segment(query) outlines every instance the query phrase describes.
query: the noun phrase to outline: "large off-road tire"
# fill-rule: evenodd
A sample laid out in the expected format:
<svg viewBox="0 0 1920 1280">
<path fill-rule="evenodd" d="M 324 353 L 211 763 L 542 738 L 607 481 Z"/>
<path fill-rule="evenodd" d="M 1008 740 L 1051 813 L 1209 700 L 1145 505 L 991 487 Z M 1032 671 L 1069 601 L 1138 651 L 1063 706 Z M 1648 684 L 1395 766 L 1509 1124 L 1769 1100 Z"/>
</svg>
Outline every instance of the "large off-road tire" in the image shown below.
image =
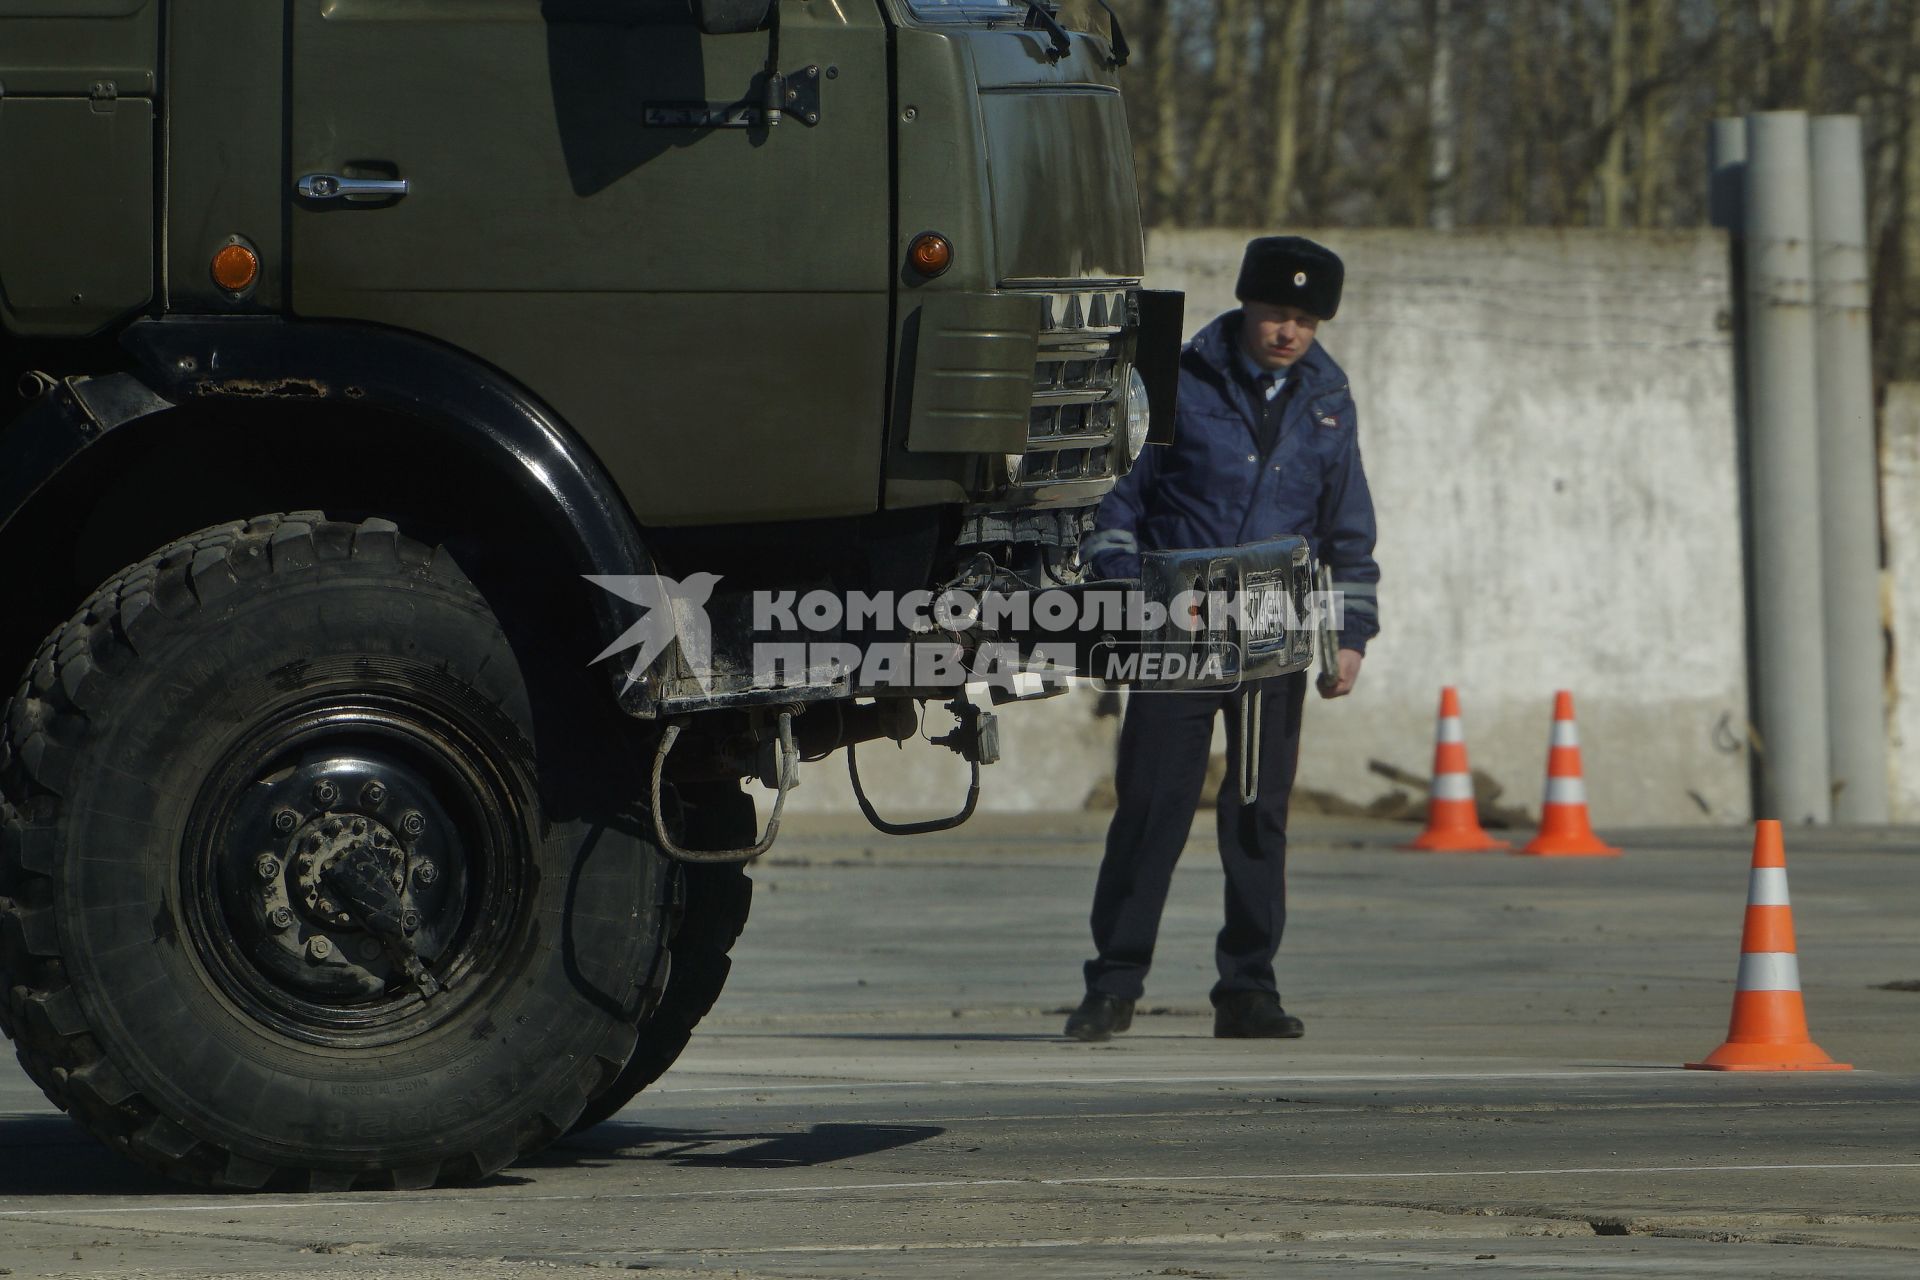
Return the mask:
<svg viewBox="0 0 1920 1280">
<path fill-rule="evenodd" d="M 611 1118 L 670 1068 L 686 1048 L 697 1025 L 710 1012 L 730 975 L 730 951 L 745 927 L 751 906 L 752 883 L 742 864 L 688 864 L 680 867 L 680 889 L 669 946 L 671 957 L 666 988 L 658 1007 L 640 1028 L 632 1056 L 618 1076 L 589 1103 L 573 1127 L 576 1132 L 591 1128 Z M 689 794 L 690 837 L 699 848 L 743 847 L 754 842 L 755 816 L 752 800 L 735 785 L 714 785 Z"/>
<path fill-rule="evenodd" d="M 10 703 L 0 744 L 0 1022 L 46 1094 L 107 1143 L 169 1176 L 199 1184 L 343 1189 L 356 1184 L 413 1188 L 483 1177 L 564 1133 L 623 1068 L 663 986 L 672 877 L 625 798 L 638 791 L 639 769 L 622 751 L 612 702 L 577 662 L 530 662 L 453 561 L 374 519 L 355 526 L 300 512 L 211 528 L 114 577 L 48 642 Z M 367 878 L 344 903 L 341 866 L 378 869 L 406 938 L 378 941 Z"/>
</svg>

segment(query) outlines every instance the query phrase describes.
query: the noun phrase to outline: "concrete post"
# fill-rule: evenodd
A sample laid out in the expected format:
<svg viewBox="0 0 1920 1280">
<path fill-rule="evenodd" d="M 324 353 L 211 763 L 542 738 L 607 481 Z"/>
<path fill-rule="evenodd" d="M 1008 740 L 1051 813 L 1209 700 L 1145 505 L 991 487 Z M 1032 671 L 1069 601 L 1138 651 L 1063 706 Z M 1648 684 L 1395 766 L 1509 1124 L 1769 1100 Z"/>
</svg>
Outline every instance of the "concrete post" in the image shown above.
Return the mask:
<svg viewBox="0 0 1920 1280">
<path fill-rule="evenodd" d="M 1746 163 L 1748 158 L 1747 123 L 1743 117 L 1713 119 L 1709 140 L 1709 181 L 1708 204 L 1710 225 L 1727 230 L 1737 238 L 1743 229 L 1742 205 Z"/>
<path fill-rule="evenodd" d="M 1818 409 L 1827 704 L 1835 821 L 1882 824 L 1888 820 L 1888 775 L 1875 428 L 1872 390 L 1864 178 L 1860 119 L 1856 116 L 1824 116 L 1812 121 L 1812 226 Z"/>
<path fill-rule="evenodd" d="M 1748 157 L 1747 121 L 1743 116 L 1712 120 L 1708 149 L 1708 208 L 1710 225 L 1728 231 L 1732 394 L 1741 521 L 1740 551 L 1746 607 L 1744 620 L 1745 688 L 1747 715 L 1757 717 L 1761 701 L 1757 677 L 1759 640 L 1752 600 L 1755 582 L 1753 532 L 1756 526 L 1752 489 L 1751 428 L 1748 400 L 1749 360 L 1744 231 L 1745 226 L 1744 195 Z M 1750 808 L 1757 813 L 1764 788 L 1761 752 L 1756 750 L 1747 756 Z"/>
<path fill-rule="evenodd" d="M 1830 818 L 1829 751 L 1826 710 L 1816 390 L 1812 279 L 1809 131 L 1804 112 L 1765 112 L 1749 116 L 1745 197 L 1753 559 L 1752 602 L 1757 641 L 1758 724 L 1763 750 L 1760 815 L 1791 823 L 1826 822 Z"/>
</svg>

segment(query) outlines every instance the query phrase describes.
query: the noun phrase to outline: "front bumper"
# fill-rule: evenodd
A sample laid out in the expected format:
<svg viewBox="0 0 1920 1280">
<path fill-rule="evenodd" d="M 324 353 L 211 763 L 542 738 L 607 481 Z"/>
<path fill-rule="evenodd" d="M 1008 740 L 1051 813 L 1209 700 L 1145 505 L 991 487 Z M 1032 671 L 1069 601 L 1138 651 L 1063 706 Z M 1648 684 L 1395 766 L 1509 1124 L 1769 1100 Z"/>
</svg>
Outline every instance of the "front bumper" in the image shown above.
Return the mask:
<svg viewBox="0 0 1920 1280">
<path fill-rule="evenodd" d="M 1062 690 L 1066 676 L 1086 676 L 1101 685 L 1165 690 L 1216 689 L 1303 670 L 1314 661 L 1315 569 L 1306 539 L 1292 535 L 1229 548 L 1147 552 L 1140 577 L 1006 593 L 957 589 L 911 593 L 856 621 L 827 598 L 829 620 L 822 627 L 787 591 L 780 609 L 740 596 L 714 596 L 704 611 L 710 622 L 709 663 L 699 673 L 686 667 L 686 640 L 665 656 L 656 699 L 661 714 L 861 697 L 953 697 L 967 684 L 986 683 L 999 701 L 1026 696 L 1036 680 L 1039 697 Z"/>
</svg>

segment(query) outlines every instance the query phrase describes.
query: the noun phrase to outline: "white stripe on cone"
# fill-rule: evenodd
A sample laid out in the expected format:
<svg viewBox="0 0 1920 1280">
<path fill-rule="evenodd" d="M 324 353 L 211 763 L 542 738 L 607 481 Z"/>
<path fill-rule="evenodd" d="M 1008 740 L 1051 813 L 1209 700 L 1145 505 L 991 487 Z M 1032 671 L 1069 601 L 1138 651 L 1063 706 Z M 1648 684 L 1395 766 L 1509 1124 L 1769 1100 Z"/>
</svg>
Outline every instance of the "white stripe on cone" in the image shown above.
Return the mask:
<svg viewBox="0 0 1920 1280">
<path fill-rule="evenodd" d="M 1736 989 L 1744 991 L 1801 991 L 1796 954 L 1788 952 L 1751 952 L 1741 954 Z"/>
<path fill-rule="evenodd" d="M 1577 724 L 1572 720 L 1555 720 L 1552 725 L 1550 740 L 1550 747 L 1577 747 L 1579 743 Z"/>
<path fill-rule="evenodd" d="M 1748 904 L 1755 906 L 1790 906 L 1786 870 L 1782 867 L 1761 867 L 1751 869 Z"/>
<path fill-rule="evenodd" d="M 1470 775 L 1461 773 L 1438 774 L 1432 781 L 1431 798 L 1451 801 L 1470 800 L 1474 798 L 1473 783 Z"/>
<path fill-rule="evenodd" d="M 1461 743 L 1465 741 L 1461 719 L 1455 717 L 1442 717 L 1438 722 L 1436 734 L 1436 743 Z"/>
<path fill-rule="evenodd" d="M 1548 777 L 1547 782 L 1545 800 L 1545 804 L 1586 804 L 1586 795 L 1583 778 L 1578 777 Z"/>
</svg>

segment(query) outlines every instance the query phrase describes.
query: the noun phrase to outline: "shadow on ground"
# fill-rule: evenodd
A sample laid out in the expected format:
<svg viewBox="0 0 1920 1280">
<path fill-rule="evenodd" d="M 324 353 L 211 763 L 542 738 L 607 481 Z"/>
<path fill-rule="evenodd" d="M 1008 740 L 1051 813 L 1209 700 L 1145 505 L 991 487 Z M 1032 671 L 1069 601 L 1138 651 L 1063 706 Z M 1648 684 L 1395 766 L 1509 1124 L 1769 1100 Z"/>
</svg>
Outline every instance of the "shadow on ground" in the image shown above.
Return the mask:
<svg viewBox="0 0 1920 1280">
<path fill-rule="evenodd" d="M 1062 1041 L 1066 1038 L 1061 1034 L 964 1032 L 930 1033 L 906 1032 L 823 1032 L 806 1034 L 808 1040 L 843 1040 L 873 1042 L 932 1043 L 959 1042 L 1018 1043 Z"/>
<path fill-rule="evenodd" d="M 615 1119 L 532 1155 L 480 1184 L 486 1186 L 525 1184 L 519 1171 L 605 1167 L 633 1161 L 657 1161 L 679 1166 L 742 1169 L 805 1168 L 887 1151 L 938 1137 L 944 1129 L 922 1125 L 823 1123 L 803 1131 L 738 1132 L 657 1127 Z M 122 1196 L 214 1194 L 228 1198 L 246 1192 L 189 1187 L 154 1174 L 100 1143 L 62 1114 L 0 1117 L 0 1196 L 116 1195 Z"/>
<path fill-rule="evenodd" d="M 72 1119 L 58 1113 L 0 1117 L 0 1196 L 87 1194 L 134 1195 L 178 1195 L 187 1189 L 146 1170 L 101 1144 Z"/>
<path fill-rule="evenodd" d="M 822 1123 L 804 1131 L 730 1133 L 717 1131 L 663 1128 L 615 1119 L 567 1139 L 553 1149 L 520 1161 L 516 1168 L 585 1167 L 601 1156 L 607 1164 L 629 1160 L 661 1161 L 681 1166 L 739 1169 L 805 1168 L 884 1152 L 939 1137 L 945 1129 L 924 1125 Z"/>
</svg>

